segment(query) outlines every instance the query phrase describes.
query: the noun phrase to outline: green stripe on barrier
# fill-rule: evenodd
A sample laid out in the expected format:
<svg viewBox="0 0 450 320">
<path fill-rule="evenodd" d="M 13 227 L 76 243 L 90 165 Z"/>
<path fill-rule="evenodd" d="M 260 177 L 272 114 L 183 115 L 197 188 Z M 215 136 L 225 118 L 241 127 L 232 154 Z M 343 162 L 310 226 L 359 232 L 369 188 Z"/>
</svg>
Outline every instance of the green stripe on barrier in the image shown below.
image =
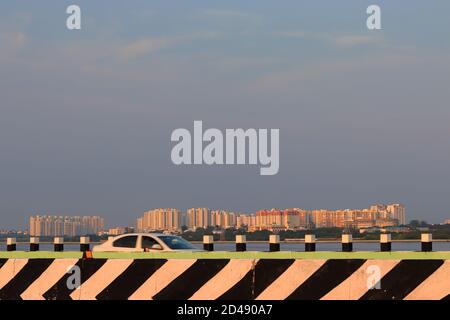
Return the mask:
<svg viewBox="0 0 450 320">
<path fill-rule="evenodd" d="M 329 252 L 325 251 L 309 252 L 292 252 L 288 251 L 270 252 L 258 252 L 254 251 L 238 252 L 215 251 L 213 252 L 180 252 L 132 253 L 106 252 L 93 252 L 93 258 L 116 259 L 328 259 L 369 259 L 392 260 L 402 260 L 409 259 L 418 260 L 429 259 L 450 260 L 450 252 L 416 252 L 404 251 L 382 252 Z M 15 251 L 11 252 L 0 252 L 0 258 L 15 259 L 71 259 L 82 258 L 82 252 L 44 252 L 46 251 L 32 252 Z"/>
<path fill-rule="evenodd" d="M 82 252 L 52 252 L 40 251 L 32 252 L 18 251 L 14 251 L 8 252 L 0 251 L 0 258 L 5 259 L 79 259 L 83 256 Z"/>
<path fill-rule="evenodd" d="M 291 252 L 287 251 L 271 252 L 225 252 L 218 251 L 214 252 L 169 252 L 147 253 L 94 253 L 93 258 L 122 259 L 328 259 L 370 259 L 391 260 L 414 259 L 429 259 L 450 260 L 450 252 L 409 252 L 405 251 L 389 252 L 327 252 L 323 251 L 313 252 Z"/>
<path fill-rule="evenodd" d="M 179 252 L 133 253 L 103 252 L 93 253 L 93 258 L 116 259 L 328 259 L 369 259 L 392 260 L 398 260 L 411 259 L 416 260 L 429 259 L 450 260 L 450 252 L 412 252 L 404 251 L 382 252 L 328 252 L 324 251 L 310 252 L 292 252 L 288 251 L 270 252 L 255 252 L 251 251 L 243 252 L 228 252 L 224 251 L 204 252 Z M 15 259 L 78 259 L 82 258 L 82 252 L 44 252 L 46 251 L 32 252 L 15 251 L 11 252 L 0 252 L 0 258 Z"/>
</svg>

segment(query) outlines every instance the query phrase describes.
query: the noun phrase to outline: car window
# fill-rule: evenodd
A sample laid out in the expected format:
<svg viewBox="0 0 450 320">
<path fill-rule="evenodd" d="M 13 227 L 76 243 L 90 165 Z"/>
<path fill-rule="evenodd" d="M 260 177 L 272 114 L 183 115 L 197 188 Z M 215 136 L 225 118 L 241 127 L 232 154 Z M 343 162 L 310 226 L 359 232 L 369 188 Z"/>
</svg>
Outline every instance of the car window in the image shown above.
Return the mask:
<svg viewBox="0 0 450 320">
<path fill-rule="evenodd" d="M 130 248 L 136 248 L 137 236 L 125 236 L 127 237 L 123 237 L 113 242 L 113 246 L 115 247 Z"/>
<path fill-rule="evenodd" d="M 150 237 L 143 236 L 142 239 L 142 248 L 145 249 L 151 249 L 153 245 L 158 244 L 159 246 L 159 243 L 154 239 Z"/>
<path fill-rule="evenodd" d="M 159 236 L 159 240 L 160 239 L 170 248 L 175 250 L 186 249 L 196 249 L 194 246 L 182 238 L 181 237 L 173 236 Z"/>
</svg>

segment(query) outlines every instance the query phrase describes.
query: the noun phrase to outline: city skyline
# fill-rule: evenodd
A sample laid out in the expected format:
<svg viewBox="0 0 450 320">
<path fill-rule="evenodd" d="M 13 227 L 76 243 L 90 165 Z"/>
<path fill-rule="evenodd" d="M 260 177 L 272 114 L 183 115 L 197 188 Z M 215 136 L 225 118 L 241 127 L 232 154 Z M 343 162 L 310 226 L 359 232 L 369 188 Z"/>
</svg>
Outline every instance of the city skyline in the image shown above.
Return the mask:
<svg viewBox="0 0 450 320">
<path fill-rule="evenodd" d="M 47 214 L 30 216 L 28 229 L 14 229 L 0 228 L 2 232 L 16 230 L 38 236 L 77 236 L 85 234 L 103 234 L 116 235 L 132 232 L 146 232 L 160 230 L 175 232 L 182 232 L 182 227 L 194 231 L 198 228 L 218 227 L 221 229 L 245 227 L 249 232 L 260 230 L 278 231 L 283 230 L 300 230 L 324 228 L 329 227 L 363 229 L 377 227 L 392 227 L 402 225 L 406 225 L 411 221 L 416 219 L 406 219 L 406 207 L 400 203 L 384 204 L 377 203 L 364 209 L 314 209 L 292 208 L 281 209 L 275 208 L 258 210 L 252 213 L 233 212 L 221 209 L 195 208 L 190 208 L 184 211 L 174 208 L 159 208 L 146 211 L 143 217 L 137 218 L 135 224 L 107 225 L 104 218 L 100 216 L 79 216 L 51 215 Z M 450 224 L 450 219 L 445 219 L 441 224 Z"/>
<path fill-rule="evenodd" d="M 254 213 L 242 213 L 223 210 L 211 210 L 207 208 L 190 208 L 185 211 L 173 208 L 165 208 L 153 209 L 145 212 L 143 217 L 137 218 L 136 226 L 137 232 L 144 232 L 160 230 L 171 231 L 181 231 L 183 227 L 194 231 L 198 228 L 218 227 L 222 229 L 246 227 L 248 231 L 263 230 L 303 230 L 313 228 L 335 227 L 342 228 L 354 228 L 359 229 L 364 228 L 406 225 L 406 208 L 403 204 L 394 203 L 392 204 L 376 204 L 364 209 L 341 209 L 335 210 L 317 209 L 307 210 L 299 208 L 281 209 L 264 209 L 258 210 Z"/>
<path fill-rule="evenodd" d="M 288 215 L 293 211 L 300 215 L 299 222 L 299 226 L 307 228 L 311 224 L 315 224 L 315 228 L 326 227 L 353 227 L 357 228 L 364 227 L 369 227 L 371 224 L 360 217 L 361 222 L 361 226 L 349 224 L 345 225 L 328 222 L 324 223 L 319 223 L 317 219 L 318 215 L 330 216 L 334 216 L 333 221 L 345 218 L 336 218 L 337 215 L 370 215 L 366 220 L 378 220 L 378 224 L 385 220 L 393 219 L 398 221 L 398 225 L 408 224 L 411 220 L 427 221 L 419 218 L 406 218 L 406 208 L 403 204 L 395 203 L 386 204 L 378 203 L 370 206 L 364 209 L 323 209 L 288 208 L 282 209 L 276 208 L 264 209 L 260 209 L 250 213 L 245 213 L 238 211 L 232 211 L 224 209 L 190 208 L 183 210 L 175 208 L 155 208 L 144 212 L 144 216 L 136 219 L 134 223 L 129 221 L 124 223 L 116 224 L 107 224 L 102 216 L 96 215 L 76 215 L 72 216 L 66 215 L 39 214 L 28 218 L 28 228 L 22 228 L 18 227 L 10 228 L 0 228 L 4 230 L 28 230 L 32 233 L 32 220 L 38 218 L 51 218 L 63 220 L 77 218 L 97 218 L 101 219 L 101 231 L 116 229 L 126 229 L 130 227 L 134 228 L 138 231 L 143 231 L 150 228 L 142 227 L 144 221 L 149 225 L 150 218 L 145 217 L 151 213 L 157 213 L 166 215 L 167 210 L 174 216 L 169 219 L 171 221 L 168 225 L 163 220 L 168 218 L 151 218 L 154 227 L 149 229 L 156 230 L 177 231 L 181 230 L 181 226 L 185 226 L 189 229 L 202 228 L 216 226 L 228 228 L 243 225 L 249 226 L 250 218 L 253 225 L 258 221 L 258 215 L 269 215 L 275 212 Z M 373 219 L 373 212 L 382 214 Z M 257 229 L 262 230 L 265 228 L 249 228 L 253 231 Z M 393 224 L 386 221 L 385 227 Z M 450 219 L 444 219 L 443 224 L 447 223 Z M 377 226 L 376 223 L 372 223 L 372 226 Z M 385 216 L 392 213 L 391 217 Z M 440 220 L 437 224 L 443 223 Z"/>
</svg>

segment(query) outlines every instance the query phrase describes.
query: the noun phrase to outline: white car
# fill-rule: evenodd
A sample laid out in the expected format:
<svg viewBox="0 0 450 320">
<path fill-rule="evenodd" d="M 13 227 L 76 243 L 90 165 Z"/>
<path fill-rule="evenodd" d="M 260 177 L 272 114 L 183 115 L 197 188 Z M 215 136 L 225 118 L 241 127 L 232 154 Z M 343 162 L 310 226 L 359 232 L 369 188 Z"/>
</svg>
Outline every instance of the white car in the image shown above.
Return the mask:
<svg viewBox="0 0 450 320">
<path fill-rule="evenodd" d="M 178 236 L 156 233 L 134 233 L 132 234 L 126 234 L 115 237 L 99 245 L 93 247 L 93 252 L 147 252 L 170 251 L 202 251 L 195 247 L 189 242 Z"/>
</svg>

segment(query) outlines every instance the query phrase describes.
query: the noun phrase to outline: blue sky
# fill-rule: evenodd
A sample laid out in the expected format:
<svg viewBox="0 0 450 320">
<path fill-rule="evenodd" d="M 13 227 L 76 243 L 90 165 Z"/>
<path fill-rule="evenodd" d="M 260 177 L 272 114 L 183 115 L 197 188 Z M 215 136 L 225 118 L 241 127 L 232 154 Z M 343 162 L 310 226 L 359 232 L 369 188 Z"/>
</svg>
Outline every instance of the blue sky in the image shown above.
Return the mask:
<svg viewBox="0 0 450 320">
<path fill-rule="evenodd" d="M 362 208 L 376 202 L 403 202 L 407 207 L 408 219 L 419 218 L 438 223 L 450 216 L 449 184 L 450 178 L 450 110 L 449 106 L 450 58 L 450 3 L 446 1 L 351 1 L 330 3 L 326 1 L 134 1 L 130 5 L 120 1 L 76 1 L 82 10 L 82 31 L 68 31 L 65 27 L 67 1 L 11 1 L 0 4 L 0 227 L 26 226 L 26 216 L 38 213 L 61 214 L 105 215 L 108 225 L 134 224 L 134 219 L 149 208 L 203 206 L 249 212 L 262 208 L 280 207 L 325 208 Z M 280 128 L 280 173 L 273 177 L 260 177 L 256 167 L 175 167 L 170 160 L 170 133 L 177 128 L 192 128 L 194 120 L 203 120 L 205 127 L 228 128 Z M 377 2 L 382 8 L 382 31 L 368 31 L 365 26 L 366 6 Z"/>
</svg>

